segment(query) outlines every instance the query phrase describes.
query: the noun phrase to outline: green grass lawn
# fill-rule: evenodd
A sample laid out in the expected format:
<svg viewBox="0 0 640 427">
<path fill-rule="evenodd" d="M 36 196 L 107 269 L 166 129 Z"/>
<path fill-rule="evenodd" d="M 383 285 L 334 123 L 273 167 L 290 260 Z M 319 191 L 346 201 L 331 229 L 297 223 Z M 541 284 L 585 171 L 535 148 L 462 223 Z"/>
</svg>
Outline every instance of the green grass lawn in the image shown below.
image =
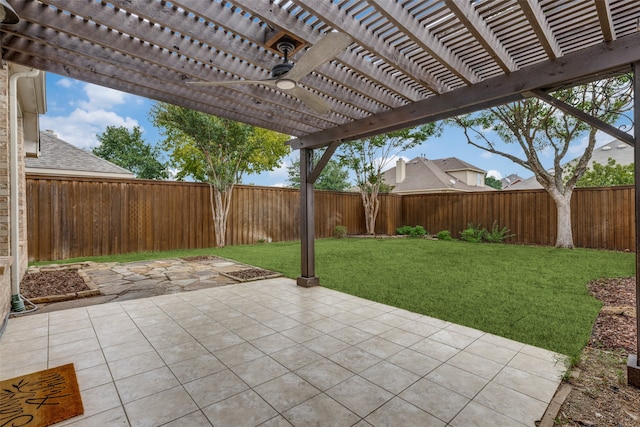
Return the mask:
<svg viewBox="0 0 640 427">
<path fill-rule="evenodd" d="M 471 327 L 576 357 L 587 342 L 601 304 L 587 293 L 586 283 L 595 278 L 633 276 L 635 256 L 631 253 L 581 249 L 568 250 L 555 248 L 492 244 L 475 244 L 457 241 L 436 241 L 421 239 L 353 239 L 320 239 L 316 243 L 316 271 L 322 286 Z M 300 274 L 300 242 L 288 242 L 228 247 L 215 249 L 125 255 L 105 258 L 111 261 L 122 261 L 204 254 L 215 254 L 282 273 L 294 279 Z M 97 261 L 106 259 L 92 258 Z"/>
</svg>

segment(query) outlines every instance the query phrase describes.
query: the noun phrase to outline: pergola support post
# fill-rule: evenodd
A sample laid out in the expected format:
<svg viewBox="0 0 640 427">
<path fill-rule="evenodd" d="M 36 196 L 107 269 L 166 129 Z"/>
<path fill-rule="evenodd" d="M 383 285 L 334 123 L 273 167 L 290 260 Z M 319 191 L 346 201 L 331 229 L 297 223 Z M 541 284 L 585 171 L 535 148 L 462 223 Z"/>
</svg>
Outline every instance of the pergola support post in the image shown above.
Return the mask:
<svg viewBox="0 0 640 427">
<path fill-rule="evenodd" d="M 314 195 L 314 188 L 313 181 L 309 179 L 311 175 L 313 166 L 313 149 L 300 149 L 300 226 L 301 248 L 301 276 L 297 278 L 297 282 L 298 286 L 306 287 L 319 286 L 319 278 L 315 276 L 315 254 Z"/>
<path fill-rule="evenodd" d="M 637 129 L 640 124 L 640 62 L 634 62 L 633 67 L 634 101 L 634 134 L 635 138 L 634 157 L 635 189 L 635 225 L 636 283 L 636 327 L 637 343 L 636 354 L 632 354 L 628 355 L 627 374 L 628 384 L 640 388 L 640 321 L 640 282 L 639 278 L 640 272 L 640 170 L 640 131 Z"/>
<path fill-rule="evenodd" d="M 315 276 L 315 232 L 314 217 L 315 213 L 314 206 L 314 185 L 323 170 L 340 144 L 340 141 L 333 141 L 326 149 L 323 155 L 314 167 L 313 154 L 313 149 L 304 148 L 300 149 L 300 225 L 301 247 L 301 276 L 297 278 L 297 285 L 305 287 L 319 286 L 319 278 Z"/>
</svg>

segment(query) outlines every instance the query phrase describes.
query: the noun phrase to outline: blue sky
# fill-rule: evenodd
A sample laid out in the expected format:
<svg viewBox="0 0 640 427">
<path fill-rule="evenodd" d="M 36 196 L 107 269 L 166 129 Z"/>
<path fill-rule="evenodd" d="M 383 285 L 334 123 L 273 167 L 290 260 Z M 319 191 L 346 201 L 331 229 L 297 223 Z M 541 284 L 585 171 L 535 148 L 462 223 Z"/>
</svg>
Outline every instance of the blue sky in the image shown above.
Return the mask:
<svg viewBox="0 0 640 427">
<path fill-rule="evenodd" d="M 162 139 L 159 130 L 152 125 L 147 116 L 154 101 L 110 89 L 47 73 L 47 113 L 40 117 L 41 130 L 49 129 L 54 130 L 61 139 L 84 149 L 95 147 L 98 143 L 96 135 L 103 132 L 107 126 L 124 126 L 131 129 L 135 126 L 140 126 L 143 130 L 143 137 L 146 142 L 154 145 Z M 457 157 L 486 171 L 490 175 L 500 178 L 515 172 L 525 179 L 532 176 L 531 172 L 500 156 L 491 154 L 469 145 L 461 131 L 452 127 L 446 127 L 440 137 L 429 139 L 421 145 L 400 155 L 407 160 L 419 156 L 434 159 L 449 157 Z M 278 169 L 257 175 L 250 175 L 243 177 L 243 183 L 268 186 L 284 186 L 287 181 L 287 165 L 297 158 L 299 154 L 295 151 L 285 159 Z M 580 140 L 572 147 L 568 160 L 581 154 L 586 141 Z M 612 139 L 603 134 L 599 139 L 602 144 Z M 502 148 L 510 148 L 513 153 L 517 153 L 515 146 L 508 147 L 504 144 Z M 549 154 L 545 159 L 550 165 L 552 159 Z M 394 161 L 389 165 L 394 167 Z"/>
</svg>

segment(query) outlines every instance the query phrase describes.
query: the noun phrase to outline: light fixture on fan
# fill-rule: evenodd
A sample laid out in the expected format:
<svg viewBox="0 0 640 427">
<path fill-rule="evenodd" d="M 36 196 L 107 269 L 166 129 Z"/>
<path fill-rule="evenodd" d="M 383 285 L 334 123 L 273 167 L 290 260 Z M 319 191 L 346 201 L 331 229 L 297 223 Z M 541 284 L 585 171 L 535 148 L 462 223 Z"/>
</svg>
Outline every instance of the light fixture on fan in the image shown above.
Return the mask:
<svg viewBox="0 0 640 427">
<path fill-rule="evenodd" d="M 0 24 L 17 24 L 19 21 L 19 17 L 15 11 L 6 0 L 0 0 Z"/>
</svg>

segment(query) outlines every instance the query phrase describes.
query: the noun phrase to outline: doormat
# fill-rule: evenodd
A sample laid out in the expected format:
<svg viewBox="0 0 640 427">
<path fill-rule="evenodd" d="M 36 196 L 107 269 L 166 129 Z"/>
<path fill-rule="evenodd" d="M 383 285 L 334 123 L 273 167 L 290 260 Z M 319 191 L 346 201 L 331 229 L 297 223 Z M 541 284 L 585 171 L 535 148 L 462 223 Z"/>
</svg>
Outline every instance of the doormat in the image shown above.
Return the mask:
<svg viewBox="0 0 640 427">
<path fill-rule="evenodd" d="M 81 397 L 73 363 L 6 380 L 0 381 L 0 426 L 45 427 L 84 413 Z"/>
</svg>

